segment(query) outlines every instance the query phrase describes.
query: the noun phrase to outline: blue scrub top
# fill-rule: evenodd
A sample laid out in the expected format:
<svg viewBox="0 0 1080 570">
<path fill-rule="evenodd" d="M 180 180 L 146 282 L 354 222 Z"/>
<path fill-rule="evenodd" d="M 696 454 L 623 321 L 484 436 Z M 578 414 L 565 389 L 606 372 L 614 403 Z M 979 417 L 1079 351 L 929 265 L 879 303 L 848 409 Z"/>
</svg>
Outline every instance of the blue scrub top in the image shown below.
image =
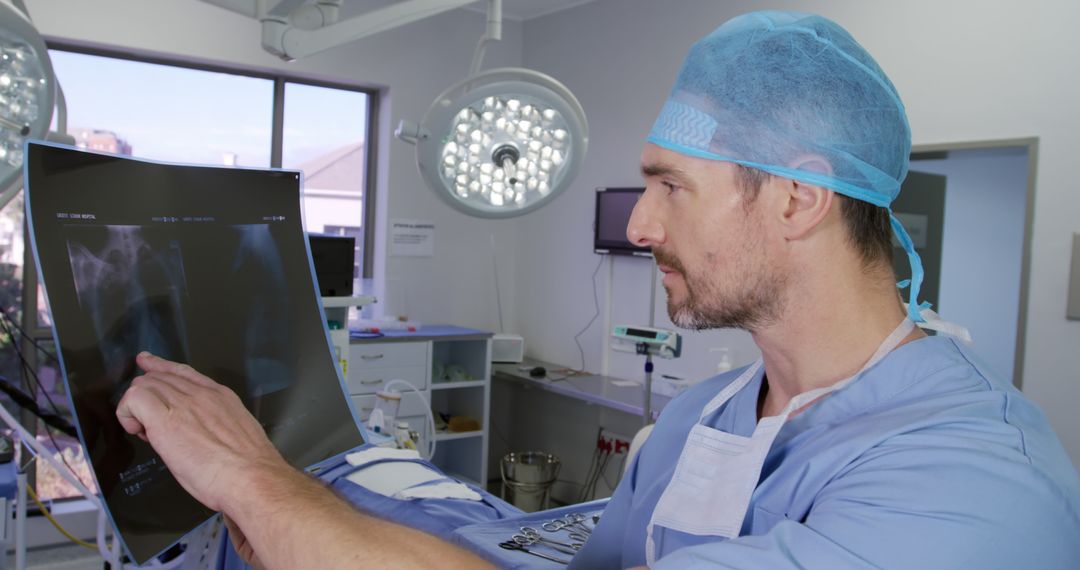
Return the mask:
<svg viewBox="0 0 1080 570">
<path fill-rule="evenodd" d="M 926 337 L 899 347 L 852 384 L 824 398 L 786 424 L 770 450 L 739 538 L 700 537 L 656 527 L 657 568 L 879 568 L 1080 569 L 1080 478 L 1042 412 L 1010 384 L 997 378 L 966 348 L 947 336 Z M 705 381 L 670 403 L 618 488 L 587 545 L 574 559 L 571 568 L 624 568 L 644 565 L 646 527 L 660 496 L 670 480 L 688 434 L 709 401 L 746 369 L 739 369 Z M 711 427 L 746 437 L 754 431 L 762 372 L 704 422 Z"/>
</svg>

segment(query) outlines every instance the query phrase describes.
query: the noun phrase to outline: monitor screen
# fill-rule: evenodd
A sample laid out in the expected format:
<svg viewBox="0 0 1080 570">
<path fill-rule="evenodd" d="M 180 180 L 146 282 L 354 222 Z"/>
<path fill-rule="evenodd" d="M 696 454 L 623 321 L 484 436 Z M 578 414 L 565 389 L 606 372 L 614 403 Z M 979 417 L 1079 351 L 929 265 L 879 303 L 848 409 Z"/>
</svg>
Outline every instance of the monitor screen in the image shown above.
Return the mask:
<svg viewBox="0 0 1080 570">
<path fill-rule="evenodd" d="M 594 226 L 594 252 L 604 254 L 619 254 L 652 257 L 650 248 L 636 246 L 627 239 L 626 233 L 631 214 L 637 201 L 644 192 L 645 188 L 601 188 L 596 191 L 596 206 Z"/>
<path fill-rule="evenodd" d="M 351 296 L 353 292 L 353 284 L 355 276 L 355 267 L 354 262 L 356 241 L 353 237 L 335 236 L 309 233 L 308 238 L 318 287 L 321 295 L 325 297 L 344 296 Z"/>
<path fill-rule="evenodd" d="M 43 143 L 30 143 L 26 158 L 27 218 L 52 317 L 61 364 L 81 440 L 111 518 L 129 553 L 139 564 L 147 561 L 213 515 L 182 489 L 149 445 L 123 431 L 115 415 L 116 405 L 138 371 L 133 357 L 143 349 L 189 365 L 237 392 L 288 461 L 303 468 L 363 443 L 331 351 L 301 220 L 299 172 L 162 164 L 87 152 Z"/>
</svg>

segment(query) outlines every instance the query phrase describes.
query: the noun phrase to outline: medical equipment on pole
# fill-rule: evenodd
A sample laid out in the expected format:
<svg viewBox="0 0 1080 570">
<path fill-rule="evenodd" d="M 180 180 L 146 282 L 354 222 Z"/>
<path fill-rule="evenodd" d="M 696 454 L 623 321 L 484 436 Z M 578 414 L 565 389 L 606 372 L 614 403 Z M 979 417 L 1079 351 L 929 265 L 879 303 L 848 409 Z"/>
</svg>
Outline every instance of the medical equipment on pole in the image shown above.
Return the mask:
<svg viewBox="0 0 1080 570">
<path fill-rule="evenodd" d="M 611 348 L 618 351 L 638 354 L 646 356 L 643 413 L 644 424 L 648 425 L 652 420 L 651 400 L 652 396 L 652 380 L 653 366 L 652 359 L 653 355 L 666 359 L 673 359 L 681 356 L 682 341 L 680 333 L 672 331 L 650 327 L 615 326 L 611 334 Z"/>
</svg>

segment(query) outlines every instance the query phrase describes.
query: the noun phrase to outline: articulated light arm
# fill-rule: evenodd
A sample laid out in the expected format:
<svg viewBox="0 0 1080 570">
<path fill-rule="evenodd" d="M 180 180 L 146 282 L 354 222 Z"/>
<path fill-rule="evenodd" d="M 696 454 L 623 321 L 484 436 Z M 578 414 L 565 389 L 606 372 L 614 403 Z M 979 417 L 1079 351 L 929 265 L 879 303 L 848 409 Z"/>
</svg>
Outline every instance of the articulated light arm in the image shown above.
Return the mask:
<svg viewBox="0 0 1080 570">
<path fill-rule="evenodd" d="M 245 16 L 259 19 L 262 24 L 262 45 L 265 50 L 287 60 L 299 59 L 372 35 L 473 3 L 478 0 L 406 0 L 342 21 L 337 21 L 337 12 L 341 0 L 320 0 L 314 3 L 306 3 L 301 0 L 282 0 L 270 7 L 267 0 L 202 0 Z"/>
<path fill-rule="evenodd" d="M 368 12 L 362 15 L 315 30 L 304 30 L 280 20 L 268 19 L 262 21 L 263 27 L 262 41 L 264 49 L 287 60 L 302 58 L 317 53 L 381 32 L 423 19 L 472 3 L 477 0 L 409 0 Z"/>
</svg>

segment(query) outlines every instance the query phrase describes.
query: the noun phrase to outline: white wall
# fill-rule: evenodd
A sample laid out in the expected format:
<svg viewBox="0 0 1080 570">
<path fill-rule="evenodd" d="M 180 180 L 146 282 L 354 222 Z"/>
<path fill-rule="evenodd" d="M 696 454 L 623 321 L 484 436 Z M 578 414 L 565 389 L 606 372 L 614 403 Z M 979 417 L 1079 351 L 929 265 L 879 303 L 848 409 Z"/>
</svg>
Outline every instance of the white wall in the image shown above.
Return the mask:
<svg viewBox="0 0 1080 570">
<path fill-rule="evenodd" d="M 946 319 L 967 326 L 975 341 L 974 350 L 1005 379 L 1012 379 L 1015 358 L 1024 226 L 1028 178 L 1028 161 L 1025 148 L 953 151 L 943 160 L 912 161 L 911 170 L 946 175 L 945 210 L 939 304 L 935 309 Z"/>
<path fill-rule="evenodd" d="M 1017 3 L 1001 0 L 978 2 L 914 0 L 906 2 L 830 0 L 769 2 L 768 8 L 816 11 L 842 24 L 878 59 L 905 99 L 916 144 L 1028 137 L 1040 137 L 1024 379 L 1024 391 L 1044 408 L 1075 462 L 1080 463 L 1080 360 L 1080 323 L 1064 320 L 1070 234 L 1080 228 L 1080 196 L 1075 191 L 1075 149 L 1080 148 L 1079 77 L 1073 72 L 1080 57 L 1080 44 L 1070 29 L 1080 16 L 1080 3 L 1069 0 Z M 528 22 L 525 28 L 525 63 L 562 80 L 583 102 L 591 128 L 590 154 L 571 192 L 523 220 L 518 260 L 517 319 L 534 356 L 576 364 L 578 354 L 569 337 L 593 314 L 589 278 L 595 260 L 589 243 L 593 186 L 637 184 L 637 163 L 641 145 L 691 43 L 734 15 L 765 6 L 763 2 L 683 0 L 676 3 L 645 0 L 600 0 L 577 8 Z M 641 323 L 648 301 L 647 266 L 629 261 L 615 264 L 614 320 Z M 724 344 L 736 347 L 735 361 L 743 362 L 755 356 L 744 335 L 730 331 L 691 335 L 687 368 L 704 369 L 702 347 Z M 584 339 L 591 367 L 598 366 L 605 333 L 595 326 Z M 611 372 L 631 375 L 638 365 L 613 359 Z"/>
<path fill-rule="evenodd" d="M 401 118 L 419 121 L 437 94 L 466 75 L 476 42 L 484 32 L 484 14 L 463 10 L 452 11 L 288 64 L 262 51 L 260 44 L 260 28 L 257 22 L 197 0 L 89 0 L 83 1 L 27 0 L 27 5 L 37 27 L 44 35 L 183 58 L 289 72 L 320 78 L 361 84 L 385 90 L 380 125 L 377 207 L 383 218 L 420 218 L 436 223 L 436 245 L 434 258 L 376 258 L 377 292 L 390 312 L 408 312 L 410 317 L 427 323 L 445 322 L 490 329 L 496 327 L 489 236 L 495 234 L 501 267 L 500 278 L 504 292 L 514 289 L 513 249 L 517 236 L 512 222 L 471 219 L 448 207 L 425 187 L 415 167 L 413 147 L 394 139 L 391 132 Z M 504 25 L 504 41 L 488 49 L 484 67 L 521 65 L 522 24 L 508 21 Z M 378 228 L 376 251 L 385 251 L 386 227 Z M 368 1 L 361 6 L 377 6 L 380 2 Z M 355 2 L 345 8 L 357 11 Z M 514 315 L 507 315 L 508 327 Z"/>
</svg>

